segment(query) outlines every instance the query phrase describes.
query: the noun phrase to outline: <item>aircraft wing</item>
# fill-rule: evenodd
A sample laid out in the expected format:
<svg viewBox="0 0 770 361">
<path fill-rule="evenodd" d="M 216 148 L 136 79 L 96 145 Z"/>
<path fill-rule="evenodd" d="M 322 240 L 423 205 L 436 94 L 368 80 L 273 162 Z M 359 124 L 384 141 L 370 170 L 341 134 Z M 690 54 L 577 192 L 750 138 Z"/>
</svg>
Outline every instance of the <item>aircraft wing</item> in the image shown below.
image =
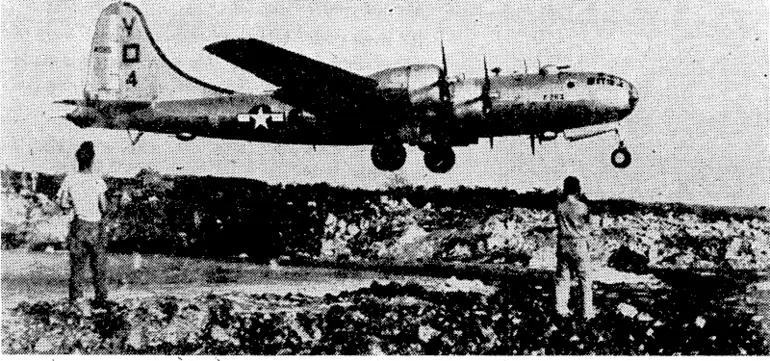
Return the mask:
<svg viewBox="0 0 770 361">
<path fill-rule="evenodd" d="M 273 45 L 257 39 L 229 39 L 207 45 L 204 49 L 210 53 L 243 69 L 262 79 L 280 87 L 275 96 L 280 100 L 292 106 L 302 108 L 315 114 L 346 113 L 354 113 L 358 110 L 370 109 L 380 101 L 375 95 L 377 81 L 313 59 Z"/>
</svg>

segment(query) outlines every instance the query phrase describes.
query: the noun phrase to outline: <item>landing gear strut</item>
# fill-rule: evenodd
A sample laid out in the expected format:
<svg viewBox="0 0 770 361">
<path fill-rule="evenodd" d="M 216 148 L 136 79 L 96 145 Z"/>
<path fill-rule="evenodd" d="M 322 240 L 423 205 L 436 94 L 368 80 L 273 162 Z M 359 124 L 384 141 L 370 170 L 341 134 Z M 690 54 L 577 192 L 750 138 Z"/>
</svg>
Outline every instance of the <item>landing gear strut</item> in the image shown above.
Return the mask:
<svg viewBox="0 0 770 361">
<path fill-rule="evenodd" d="M 451 170 L 455 163 L 455 154 L 450 146 L 435 146 L 424 149 L 424 163 L 429 170 L 435 173 L 445 173 Z"/>
<path fill-rule="evenodd" d="M 375 167 L 383 171 L 395 171 L 399 169 L 404 165 L 406 158 L 406 150 L 403 144 L 392 142 L 382 143 L 373 145 L 371 152 L 371 158 Z"/>
<path fill-rule="evenodd" d="M 618 148 L 613 151 L 611 155 L 611 163 L 617 168 L 625 168 L 629 166 L 631 162 L 631 155 L 624 144 L 624 140 L 618 128 L 615 130 L 617 137 L 618 135 L 619 143 Z"/>
<path fill-rule="evenodd" d="M 133 147 L 134 146 L 137 144 L 144 133 L 143 131 L 137 131 L 139 132 L 135 135 L 134 136 L 131 132 L 131 129 L 126 129 L 128 137 Z"/>
</svg>

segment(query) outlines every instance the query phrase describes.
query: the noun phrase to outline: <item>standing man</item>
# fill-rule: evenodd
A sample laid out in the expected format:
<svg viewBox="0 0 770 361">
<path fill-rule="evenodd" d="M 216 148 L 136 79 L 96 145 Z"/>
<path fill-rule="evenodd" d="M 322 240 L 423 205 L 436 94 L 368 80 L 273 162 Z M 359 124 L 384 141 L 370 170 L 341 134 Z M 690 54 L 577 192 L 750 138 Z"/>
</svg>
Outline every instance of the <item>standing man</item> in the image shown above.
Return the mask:
<svg viewBox="0 0 770 361">
<path fill-rule="evenodd" d="M 71 223 L 68 238 L 71 269 L 69 283 L 69 300 L 74 304 L 79 304 L 83 296 L 83 286 L 86 282 L 86 263 L 90 261 L 90 266 L 92 274 L 92 281 L 95 291 L 95 301 L 100 302 L 107 300 L 107 290 L 105 281 L 106 273 L 106 241 L 102 235 L 102 226 L 101 221 L 107 205 L 105 194 L 107 187 L 103 179 L 92 172 L 92 165 L 94 157 L 94 150 L 92 141 L 87 141 L 82 143 L 76 153 L 79 171 L 66 176 L 57 195 L 58 203 L 64 210 L 74 209 L 74 217 Z"/>
<path fill-rule="evenodd" d="M 572 277 L 577 277 L 582 291 L 582 317 L 587 320 L 595 317 L 595 310 L 593 304 L 592 280 L 589 250 L 590 234 L 590 223 L 587 205 L 581 199 L 581 189 L 579 180 L 575 176 L 570 176 L 565 179 L 562 193 L 556 211 L 556 217 L 558 228 L 557 264 L 555 288 L 556 308 L 558 314 L 564 317 L 570 315 L 568 306 L 570 295 L 570 288 Z"/>
</svg>

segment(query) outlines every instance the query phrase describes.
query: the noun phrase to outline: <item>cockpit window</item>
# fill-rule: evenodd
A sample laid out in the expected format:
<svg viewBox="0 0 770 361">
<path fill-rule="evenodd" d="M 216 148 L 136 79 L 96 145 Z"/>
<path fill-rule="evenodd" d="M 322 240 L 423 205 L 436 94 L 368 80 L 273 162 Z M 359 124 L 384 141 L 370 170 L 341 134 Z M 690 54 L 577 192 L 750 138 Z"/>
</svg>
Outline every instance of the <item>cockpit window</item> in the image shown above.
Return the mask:
<svg viewBox="0 0 770 361">
<path fill-rule="evenodd" d="M 595 77 L 587 77 L 587 85 L 595 85 L 593 84 L 600 85 L 598 84 L 613 86 L 617 85 L 619 87 L 624 87 L 624 81 L 619 78 L 611 77 L 605 77 L 603 73 L 597 73 L 598 77 L 594 78 Z"/>
</svg>

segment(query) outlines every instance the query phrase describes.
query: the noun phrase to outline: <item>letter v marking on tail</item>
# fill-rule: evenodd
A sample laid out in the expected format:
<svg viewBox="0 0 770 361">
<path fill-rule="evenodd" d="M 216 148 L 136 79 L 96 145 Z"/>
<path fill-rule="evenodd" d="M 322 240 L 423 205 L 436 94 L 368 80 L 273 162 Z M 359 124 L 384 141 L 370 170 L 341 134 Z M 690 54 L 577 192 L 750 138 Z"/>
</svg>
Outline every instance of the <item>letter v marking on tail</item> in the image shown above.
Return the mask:
<svg viewBox="0 0 770 361">
<path fill-rule="evenodd" d="M 122 18 L 122 22 L 126 30 L 129 37 L 131 36 L 132 32 L 135 22 L 136 18 L 134 17 L 132 17 L 130 22 L 131 23 L 127 22 L 126 18 Z"/>
</svg>

